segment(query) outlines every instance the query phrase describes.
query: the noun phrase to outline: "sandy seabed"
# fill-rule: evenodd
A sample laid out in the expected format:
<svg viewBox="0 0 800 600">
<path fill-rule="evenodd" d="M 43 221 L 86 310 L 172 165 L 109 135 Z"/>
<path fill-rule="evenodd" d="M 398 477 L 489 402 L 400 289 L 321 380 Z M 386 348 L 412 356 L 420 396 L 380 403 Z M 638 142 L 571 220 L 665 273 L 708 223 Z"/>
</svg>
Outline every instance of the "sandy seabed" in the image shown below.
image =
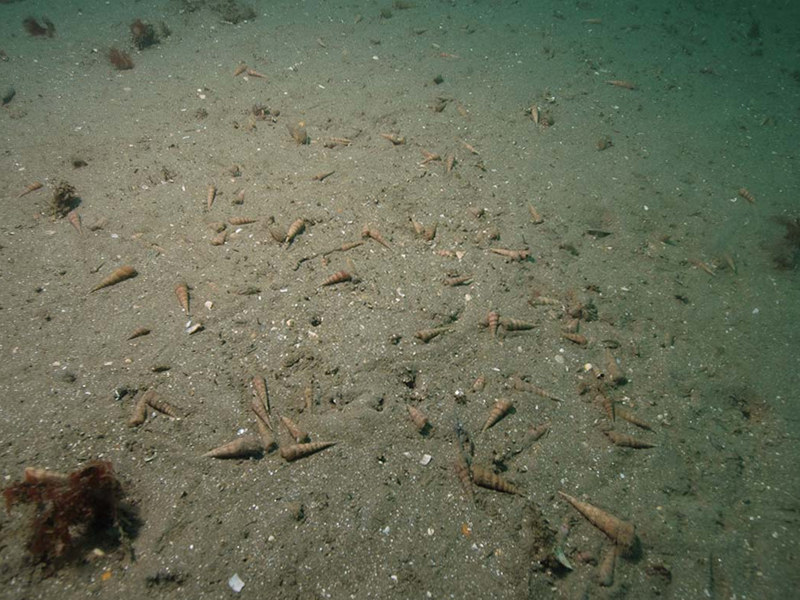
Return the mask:
<svg viewBox="0 0 800 600">
<path fill-rule="evenodd" d="M 798 589 L 798 260 L 798 109 L 798 7 L 788 3 L 667 3 L 450 1 L 378 2 L 260 2 L 247 5 L 197 0 L 91 5 L 27 0 L 0 5 L 0 140 L 0 469 L 8 486 L 29 466 L 69 472 L 98 459 L 112 462 L 124 494 L 123 541 L 97 550 L 74 529 L 76 561 L 37 561 L 26 548 L 36 507 L 17 503 L 0 517 L 0 598 L 232 597 L 231 576 L 242 581 L 241 598 L 780 598 Z M 315 440 L 337 445 L 290 463 L 274 448 L 250 459 L 215 460 L 202 454 L 230 440 L 259 432 L 251 407 L 253 376 L 266 380 L 273 437 L 283 450 L 293 443 L 279 417 L 288 417 Z M 636 547 L 618 557 L 612 580 L 601 581 L 600 564 L 615 545 L 558 494 L 560 490 L 636 525 Z M 180 418 L 149 409 L 144 424 L 128 426 L 137 401 L 153 389 Z M 132 44 L 130 26 L 137 18 L 154 26 L 161 40 L 140 51 Z M 21 24 L 28 15 L 53 22 L 56 36 L 29 37 Z M 509 494 L 472 485 L 477 473 L 492 474 L 518 491 Z M 90 293 L 109 273 L 128 264 L 138 276 Z M 107 60 L 112 47 L 129 54 L 134 68 L 119 71 Z M 609 430 L 654 445 L 643 450 L 615 445 Z M 484 431 L 484 423 L 498 400 L 512 404 L 502 419 Z M 430 424 L 419 433 L 407 407 L 422 411 Z M 53 195 L 66 184 L 75 190 L 54 212 Z M 189 291 L 189 316 L 174 293 L 183 282 Z M 304 226 L 290 243 L 279 241 L 300 218 Z M 340 270 L 349 280 L 323 287 Z M 649 431 L 620 417 L 641 419 Z M 627 382 L 610 381 L 618 368 Z"/>
</svg>

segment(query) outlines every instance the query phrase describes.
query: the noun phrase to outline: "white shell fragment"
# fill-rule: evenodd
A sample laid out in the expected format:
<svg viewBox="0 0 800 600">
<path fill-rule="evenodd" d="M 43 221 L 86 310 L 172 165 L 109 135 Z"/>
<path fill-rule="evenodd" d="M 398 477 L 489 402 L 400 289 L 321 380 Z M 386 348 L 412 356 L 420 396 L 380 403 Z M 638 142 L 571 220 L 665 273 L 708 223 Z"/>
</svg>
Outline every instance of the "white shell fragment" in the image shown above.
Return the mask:
<svg viewBox="0 0 800 600">
<path fill-rule="evenodd" d="M 229 587 L 236 593 L 239 593 L 243 588 L 245 584 L 238 575 L 238 573 L 235 573 L 229 578 L 228 583 Z"/>
<path fill-rule="evenodd" d="M 203 324 L 199 322 L 192 324 L 190 321 L 187 325 L 185 330 L 187 334 L 191 335 L 195 333 L 204 329 Z"/>
</svg>

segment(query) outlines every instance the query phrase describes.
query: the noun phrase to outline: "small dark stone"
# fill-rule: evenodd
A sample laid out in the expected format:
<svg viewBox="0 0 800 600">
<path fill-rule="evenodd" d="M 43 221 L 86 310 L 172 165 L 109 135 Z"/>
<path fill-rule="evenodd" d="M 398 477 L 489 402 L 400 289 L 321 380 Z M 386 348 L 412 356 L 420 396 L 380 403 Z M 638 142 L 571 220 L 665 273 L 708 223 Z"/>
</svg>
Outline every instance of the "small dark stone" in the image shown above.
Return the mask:
<svg viewBox="0 0 800 600">
<path fill-rule="evenodd" d="M 2 97 L 2 105 L 6 105 L 10 103 L 15 96 L 16 92 L 14 88 L 10 86 L 4 90 Z"/>
</svg>

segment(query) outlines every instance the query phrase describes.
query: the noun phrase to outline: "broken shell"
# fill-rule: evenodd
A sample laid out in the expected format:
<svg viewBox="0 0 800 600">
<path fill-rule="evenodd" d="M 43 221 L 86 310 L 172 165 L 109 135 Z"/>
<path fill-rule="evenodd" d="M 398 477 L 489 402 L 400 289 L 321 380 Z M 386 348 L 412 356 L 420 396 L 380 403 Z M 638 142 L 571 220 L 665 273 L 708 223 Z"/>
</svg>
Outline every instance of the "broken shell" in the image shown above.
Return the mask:
<svg viewBox="0 0 800 600">
<path fill-rule="evenodd" d="M 285 230 L 281 227 L 276 225 L 269 228 L 269 232 L 271 236 L 275 241 L 279 243 L 283 243 L 286 239 L 286 234 Z"/>
<path fill-rule="evenodd" d="M 753 204 L 755 203 L 755 199 L 753 195 L 745 188 L 743 187 L 738 190 L 738 195 L 750 203 Z"/>
<path fill-rule="evenodd" d="M 474 495 L 472 485 L 472 475 L 470 467 L 463 453 L 460 451 L 453 466 L 456 473 L 461 483 L 466 496 L 470 502 L 474 502 Z"/>
<path fill-rule="evenodd" d="M 141 400 L 141 401 L 157 411 L 171 418 L 179 418 L 179 413 L 173 406 L 162 398 L 152 388 L 145 393 Z"/>
<path fill-rule="evenodd" d="M 566 332 L 562 332 L 562 337 L 580 346 L 586 346 L 588 343 L 588 339 L 584 335 L 577 333 Z"/>
<path fill-rule="evenodd" d="M 83 234 L 81 222 L 81 218 L 77 210 L 72 210 L 67 214 L 67 218 L 70 223 L 75 229 L 79 235 Z"/>
<path fill-rule="evenodd" d="M 310 138 L 308 134 L 306 129 L 305 122 L 301 121 L 294 125 L 287 125 L 287 129 L 291 136 L 298 145 L 306 145 L 310 143 Z"/>
<path fill-rule="evenodd" d="M 30 484 L 61 484 L 67 481 L 69 477 L 68 475 L 63 473 L 46 469 L 34 467 L 26 467 L 24 471 L 24 482 Z"/>
<path fill-rule="evenodd" d="M 493 248 L 488 249 L 493 253 L 504 257 L 510 261 L 524 261 L 529 259 L 530 255 L 530 251 L 526 249 L 515 250 L 503 248 Z"/>
<path fill-rule="evenodd" d="M 209 185 L 207 189 L 207 210 L 210 210 L 213 204 L 217 194 L 217 189 L 215 185 Z"/>
<path fill-rule="evenodd" d="M 40 182 L 33 182 L 24 188 L 22 192 L 16 198 L 21 198 L 27 194 L 39 189 L 43 187 L 43 184 Z"/>
<path fill-rule="evenodd" d="M 606 550 L 604 557 L 599 566 L 597 572 L 597 578 L 598 584 L 604 587 L 609 587 L 613 585 L 616 560 L 619 549 L 617 546 L 612 546 Z"/>
<path fill-rule="evenodd" d="M 133 411 L 128 421 L 128 427 L 135 427 L 141 425 L 146 421 L 147 413 L 147 403 L 143 395 L 136 403 Z"/>
<path fill-rule="evenodd" d="M 405 137 L 392 133 L 381 133 L 380 136 L 389 141 L 395 146 L 402 145 L 406 143 Z"/>
<path fill-rule="evenodd" d="M 230 217 L 228 221 L 232 225 L 236 226 L 254 223 L 258 221 L 258 219 L 250 217 L 240 216 L 236 216 L 234 217 Z"/>
<path fill-rule="evenodd" d="M 421 434 L 425 434 L 431 428 L 428 420 L 424 413 L 415 407 L 410 405 L 408 405 L 407 409 L 412 422 Z"/>
<path fill-rule="evenodd" d="M 152 331 L 148 328 L 144 327 L 139 327 L 133 331 L 127 339 L 130 340 L 143 336 L 147 335 Z"/>
<path fill-rule="evenodd" d="M 259 436 L 262 442 L 263 447 L 266 452 L 270 452 L 278 446 L 274 439 L 272 432 L 267 423 L 266 423 L 257 415 L 256 421 L 259 432 Z"/>
<path fill-rule="evenodd" d="M 562 331 L 566 333 L 570 333 L 574 334 L 578 333 L 580 326 L 580 320 L 577 318 L 570 318 L 563 324 Z M 584 369 L 587 371 L 591 370 L 591 364 L 588 369 Z"/>
<path fill-rule="evenodd" d="M 362 230 L 362 238 L 369 238 L 374 240 L 388 249 L 392 248 L 388 243 L 382 236 L 378 230 L 371 228 L 369 224 L 365 224 Z"/>
<path fill-rule="evenodd" d="M 539 109 L 537 105 L 534 104 L 530 106 L 529 112 L 530 116 L 534 123 L 538 125 L 540 122 L 540 114 Z"/>
<path fill-rule="evenodd" d="M 204 328 L 203 324 L 199 322 L 192 324 L 191 323 L 186 327 L 185 331 L 189 336 L 195 333 L 203 330 Z"/>
<path fill-rule="evenodd" d="M 427 343 L 436 337 L 440 335 L 449 331 L 449 329 L 445 327 L 438 328 L 428 329 L 418 331 L 413 335 L 424 343 Z"/>
<path fill-rule="evenodd" d="M 606 378 L 616 386 L 622 385 L 627 382 L 627 378 L 613 353 L 607 348 L 604 353 L 606 369 Z"/>
<path fill-rule="evenodd" d="M 454 287 L 471 284 L 474 278 L 470 275 L 466 275 L 464 276 L 458 276 L 448 277 L 443 280 L 443 284 L 450 287 Z"/>
<path fill-rule="evenodd" d="M 500 317 L 498 313 L 494 311 L 490 311 L 487 315 L 486 319 L 482 322 L 486 326 L 488 326 L 489 330 L 493 337 L 496 336 L 500 321 Z"/>
<path fill-rule="evenodd" d="M 543 218 L 536 208 L 531 204 L 529 204 L 528 207 L 531 218 L 532 223 L 536 224 L 540 224 L 544 222 Z"/>
</svg>

